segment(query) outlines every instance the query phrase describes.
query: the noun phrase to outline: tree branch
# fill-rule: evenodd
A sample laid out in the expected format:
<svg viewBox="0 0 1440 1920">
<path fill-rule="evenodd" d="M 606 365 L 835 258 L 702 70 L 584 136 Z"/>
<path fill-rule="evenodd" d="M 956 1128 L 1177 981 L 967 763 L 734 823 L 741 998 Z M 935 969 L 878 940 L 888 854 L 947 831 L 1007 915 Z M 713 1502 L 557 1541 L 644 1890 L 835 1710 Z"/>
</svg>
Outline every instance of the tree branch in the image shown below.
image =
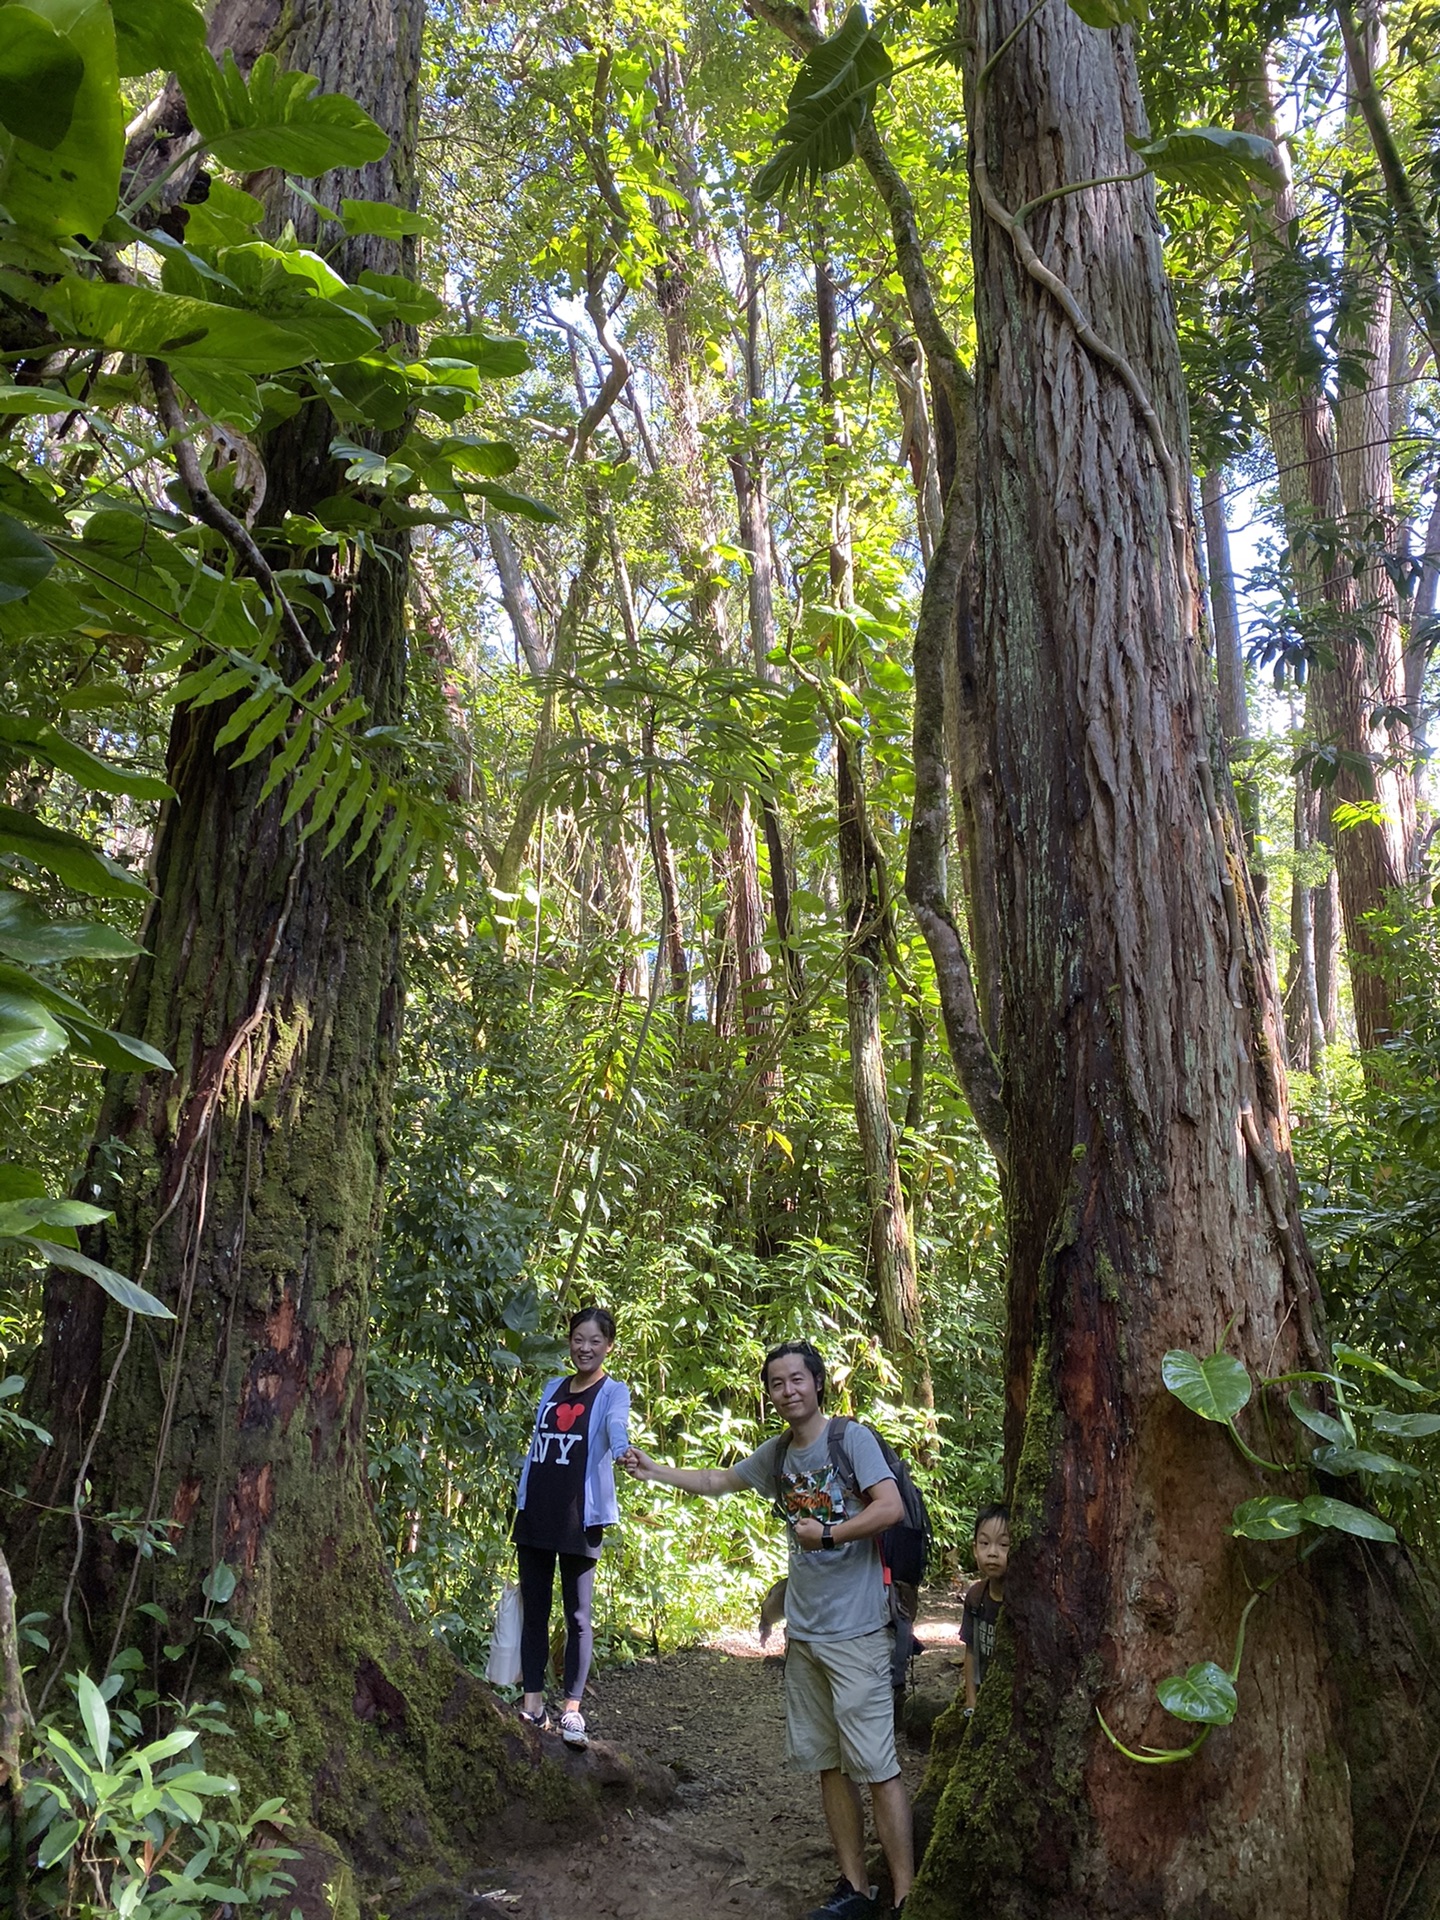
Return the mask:
<svg viewBox="0 0 1440 1920">
<path fill-rule="evenodd" d="M 174 452 L 178 470 L 197 517 L 223 537 L 246 572 L 256 580 L 278 611 L 283 630 L 307 664 L 317 664 L 317 657 L 303 627 L 245 522 L 230 512 L 210 490 L 193 444 L 168 364 L 151 358 L 147 365 L 158 409 Z"/>
</svg>

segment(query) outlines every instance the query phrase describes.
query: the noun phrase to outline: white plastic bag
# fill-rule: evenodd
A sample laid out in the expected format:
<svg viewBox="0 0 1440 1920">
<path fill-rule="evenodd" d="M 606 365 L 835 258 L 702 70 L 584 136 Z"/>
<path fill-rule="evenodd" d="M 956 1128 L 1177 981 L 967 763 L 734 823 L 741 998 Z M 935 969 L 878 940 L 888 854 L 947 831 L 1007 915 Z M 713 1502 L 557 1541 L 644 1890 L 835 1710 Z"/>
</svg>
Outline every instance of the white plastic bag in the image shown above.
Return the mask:
<svg viewBox="0 0 1440 1920">
<path fill-rule="evenodd" d="M 504 1588 L 500 1599 L 486 1672 L 488 1680 L 493 1684 L 503 1686 L 517 1686 L 521 1679 L 521 1648 L 522 1610 L 519 1586 L 510 1582 Z"/>
</svg>

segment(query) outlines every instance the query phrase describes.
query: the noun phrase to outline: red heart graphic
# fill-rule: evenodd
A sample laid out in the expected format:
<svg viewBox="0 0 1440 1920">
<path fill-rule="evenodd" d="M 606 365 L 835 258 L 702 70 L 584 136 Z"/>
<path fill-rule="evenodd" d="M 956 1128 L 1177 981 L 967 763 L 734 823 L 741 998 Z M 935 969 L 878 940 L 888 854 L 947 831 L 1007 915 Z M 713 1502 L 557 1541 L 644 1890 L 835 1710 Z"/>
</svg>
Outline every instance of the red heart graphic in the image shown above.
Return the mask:
<svg viewBox="0 0 1440 1920">
<path fill-rule="evenodd" d="M 567 1433 L 585 1412 L 584 1403 L 557 1403 L 555 1409 L 556 1423 L 562 1433 Z"/>
</svg>

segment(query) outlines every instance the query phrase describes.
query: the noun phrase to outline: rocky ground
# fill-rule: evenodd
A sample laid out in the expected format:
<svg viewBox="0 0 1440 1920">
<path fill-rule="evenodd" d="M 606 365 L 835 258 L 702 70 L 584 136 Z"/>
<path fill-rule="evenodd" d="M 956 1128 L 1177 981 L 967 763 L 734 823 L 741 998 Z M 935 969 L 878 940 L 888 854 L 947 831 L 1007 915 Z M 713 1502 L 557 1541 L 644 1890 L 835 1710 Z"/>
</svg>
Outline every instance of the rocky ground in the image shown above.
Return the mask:
<svg viewBox="0 0 1440 1920">
<path fill-rule="evenodd" d="M 598 1833 L 571 1848 L 511 1858 L 475 1877 L 473 1920 L 509 1914 L 516 1920 L 684 1920 L 713 1913 L 731 1920 L 795 1920 L 831 1889 L 837 1872 L 825 1829 L 815 1780 L 788 1770 L 784 1758 L 781 1628 L 764 1652 L 754 1634 L 736 1633 L 708 1646 L 603 1671 L 593 1680 L 585 1711 L 593 1737 L 635 1758 L 671 1768 L 679 1783 L 675 1803 L 660 1814 L 633 1807 L 617 1809 Z M 918 1692 L 907 1718 L 926 1723 L 953 1697 L 959 1681 L 956 1602 L 927 1594 L 918 1635 L 926 1650 L 914 1667 Z M 924 1774 L 927 1741 L 923 1733 L 901 1739 L 902 1766 L 913 1791 Z"/>
</svg>

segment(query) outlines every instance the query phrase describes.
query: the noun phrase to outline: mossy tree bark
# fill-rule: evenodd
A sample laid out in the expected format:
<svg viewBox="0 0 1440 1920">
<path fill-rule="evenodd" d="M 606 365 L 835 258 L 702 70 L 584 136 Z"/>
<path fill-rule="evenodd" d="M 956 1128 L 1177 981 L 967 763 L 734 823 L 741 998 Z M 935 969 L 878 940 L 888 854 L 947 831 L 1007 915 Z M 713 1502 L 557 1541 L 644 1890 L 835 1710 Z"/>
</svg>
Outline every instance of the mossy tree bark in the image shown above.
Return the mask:
<svg viewBox="0 0 1440 1920">
<path fill-rule="evenodd" d="M 1003 973 L 1001 1044 L 1009 1157 L 1005 1186 L 1010 1242 L 1007 1457 L 1015 1510 L 1005 1624 L 974 1722 L 942 1722 L 931 1789 L 940 1792 L 933 1837 L 909 1910 L 920 1920 L 972 1913 L 1065 1920 L 1165 1914 L 1168 1920 L 1320 1920 L 1382 1910 L 1386 1876 L 1370 1789 L 1388 1806 L 1397 1849 L 1413 1812 L 1363 1767 L 1352 1781 L 1345 1759 L 1374 1749 L 1331 1665 L 1337 1597 L 1359 1584 L 1397 1619 L 1393 1573 L 1328 1547 L 1287 1573 L 1251 1615 L 1236 1721 L 1181 1765 L 1138 1766 L 1104 1738 L 1096 1708 L 1131 1748 L 1182 1746 L 1188 1732 L 1158 1708 L 1155 1683 L 1207 1657 L 1228 1664 L 1251 1584 L 1278 1570 L 1290 1550 L 1229 1540 L 1233 1506 L 1269 1489 L 1219 1428 L 1199 1421 L 1162 1387 L 1162 1354 L 1225 1345 L 1259 1375 L 1315 1364 L 1321 1344 L 1289 1153 L 1278 1005 L 1208 691 L 1186 484 L 1184 396 L 1149 184 L 1095 185 L 1034 205 L 1060 188 L 1131 173 L 1124 135 L 1146 131 L 1128 33 L 1092 31 L 1063 1 L 981 0 L 969 77 L 979 357 L 978 669 L 990 732 Z M 1360 1689 L 1379 1695 L 1391 1637 Z M 985 80 L 983 61 L 1016 34 Z"/>
<path fill-rule="evenodd" d="M 364 1432 L 368 1290 L 375 1267 L 400 1016 L 399 912 L 366 871 L 282 821 L 286 790 L 261 800 L 266 757 L 242 767 L 215 744 L 225 709 L 179 710 L 169 743 L 168 776 L 179 796 L 161 821 L 155 856 L 155 898 L 121 1024 L 166 1051 L 175 1074 L 110 1079 L 90 1173 L 118 1217 L 92 1250 L 152 1288 L 176 1313 L 174 1323 L 130 1322 L 95 1286 L 52 1273 L 33 1402 L 55 1437 L 21 1513 L 16 1575 L 33 1605 L 51 1597 L 69 1622 L 62 1649 L 100 1673 L 122 1644 L 154 1651 L 158 1691 L 226 1695 L 254 1776 L 369 1867 L 409 1860 L 433 1875 L 448 1843 L 478 1848 L 486 1823 L 529 1795 L 572 1803 L 474 1681 L 410 1621 L 396 1593 L 368 1499 Z M 253 55 L 270 43 L 284 63 L 358 99 L 393 139 L 389 156 L 359 172 L 326 175 L 320 191 L 413 206 L 423 0 L 381 0 L 346 8 L 296 0 L 282 8 L 263 3 L 221 7 L 211 37 Z M 377 724 L 400 721 L 406 661 L 406 557 L 396 551 L 335 578 L 335 631 L 315 645 L 348 667 Z M 309 407 L 265 445 L 270 525 L 336 491 L 329 416 Z M 204 1577 L 223 1561 L 238 1581 L 228 1614 L 252 1636 L 240 1665 L 261 1684 L 270 1734 L 254 1725 L 220 1642 L 195 1628 Z M 144 1559 L 102 1524 L 87 1522 L 79 1557 L 69 1513 L 78 1475 L 90 1481 L 89 1512 L 129 1512 L 160 1531 L 174 1555 Z M 343 246 L 345 272 L 404 270 L 402 247 L 370 238 Z M 314 222 L 280 187 L 273 217 Z M 169 1627 L 135 1616 L 139 1601 L 158 1602 Z M 180 1662 L 161 1656 L 164 1641 L 191 1643 Z"/>
</svg>

